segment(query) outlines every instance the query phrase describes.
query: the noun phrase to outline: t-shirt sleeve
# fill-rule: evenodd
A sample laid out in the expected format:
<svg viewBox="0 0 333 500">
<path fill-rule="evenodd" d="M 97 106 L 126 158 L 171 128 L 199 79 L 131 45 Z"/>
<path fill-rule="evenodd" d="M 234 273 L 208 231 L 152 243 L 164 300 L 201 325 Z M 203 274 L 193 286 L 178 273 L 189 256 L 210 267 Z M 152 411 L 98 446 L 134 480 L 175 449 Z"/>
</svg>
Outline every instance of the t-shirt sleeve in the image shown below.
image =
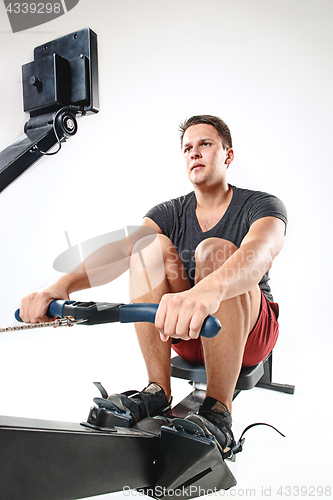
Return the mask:
<svg viewBox="0 0 333 500">
<path fill-rule="evenodd" d="M 150 218 L 152 220 L 158 225 L 164 235 L 170 237 L 174 216 L 173 210 L 171 208 L 169 202 L 159 204 L 152 208 L 146 213 L 144 217 Z"/>
<path fill-rule="evenodd" d="M 249 226 L 251 226 L 255 221 L 265 217 L 275 217 L 280 219 L 287 225 L 287 211 L 285 206 L 283 202 L 278 198 L 276 196 L 265 193 L 260 193 L 256 197 L 252 204 L 251 208 L 249 212 Z"/>
</svg>

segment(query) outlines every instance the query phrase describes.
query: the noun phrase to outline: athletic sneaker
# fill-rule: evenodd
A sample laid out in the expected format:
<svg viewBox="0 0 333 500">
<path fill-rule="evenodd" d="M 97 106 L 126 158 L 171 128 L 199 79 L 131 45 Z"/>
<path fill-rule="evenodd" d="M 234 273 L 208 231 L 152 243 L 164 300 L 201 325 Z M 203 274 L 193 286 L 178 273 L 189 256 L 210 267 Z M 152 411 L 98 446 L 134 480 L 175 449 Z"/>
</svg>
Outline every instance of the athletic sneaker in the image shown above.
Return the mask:
<svg viewBox="0 0 333 500">
<path fill-rule="evenodd" d="M 163 389 L 157 383 L 151 383 L 141 391 L 129 391 L 119 394 L 110 395 L 107 399 L 113 406 L 115 411 L 119 410 L 121 412 L 125 410 L 130 412 L 133 419 L 133 425 L 147 417 L 151 417 L 159 415 L 162 415 L 171 408 L 171 400 L 169 403 Z"/>
<path fill-rule="evenodd" d="M 232 455 L 232 451 L 236 444 L 231 430 L 232 422 L 232 418 L 230 413 L 227 409 L 226 406 L 219 401 L 211 397 L 206 397 L 198 412 L 194 414 L 189 414 L 185 419 L 198 425 L 203 429 L 206 434 L 214 436 L 223 458 L 227 458 Z"/>
</svg>

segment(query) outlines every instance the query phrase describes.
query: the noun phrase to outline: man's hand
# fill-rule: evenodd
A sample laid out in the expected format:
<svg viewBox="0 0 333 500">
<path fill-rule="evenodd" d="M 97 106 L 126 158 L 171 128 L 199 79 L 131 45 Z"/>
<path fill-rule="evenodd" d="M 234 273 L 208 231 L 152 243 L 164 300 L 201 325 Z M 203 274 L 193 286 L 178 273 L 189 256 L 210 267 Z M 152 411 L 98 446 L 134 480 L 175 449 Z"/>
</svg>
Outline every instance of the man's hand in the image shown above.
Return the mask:
<svg viewBox="0 0 333 500">
<path fill-rule="evenodd" d="M 46 314 L 49 304 L 54 300 L 60 299 L 63 300 L 69 300 L 69 293 L 64 289 L 55 284 L 30 294 L 23 298 L 20 307 L 20 318 L 26 323 L 30 323 L 34 324 L 42 322 L 49 322 L 54 319 L 46 316 Z"/>
<path fill-rule="evenodd" d="M 155 325 L 158 330 L 163 341 L 167 341 L 169 337 L 177 339 L 188 340 L 198 338 L 203 323 L 206 317 L 213 314 L 218 310 L 220 303 L 215 294 L 210 291 L 201 290 L 200 283 L 193 288 L 184 292 L 167 294 L 163 296 L 156 314 L 155 321 Z"/>
</svg>

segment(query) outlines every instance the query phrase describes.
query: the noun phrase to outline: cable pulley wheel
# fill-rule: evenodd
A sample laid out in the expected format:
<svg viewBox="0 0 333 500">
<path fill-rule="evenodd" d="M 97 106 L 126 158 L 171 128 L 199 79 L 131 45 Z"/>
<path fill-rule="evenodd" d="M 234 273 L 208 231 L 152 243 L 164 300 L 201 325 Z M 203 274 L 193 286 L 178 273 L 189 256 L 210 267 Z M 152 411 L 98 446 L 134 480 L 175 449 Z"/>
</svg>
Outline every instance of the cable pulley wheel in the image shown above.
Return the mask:
<svg viewBox="0 0 333 500">
<path fill-rule="evenodd" d="M 76 134 L 77 130 L 77 121 L 75 117 L 75 115 L 68 111 L 62 111 L 56 118 L 56 129 L 59 136 L 59 137 L 63 137 L 68 138 Z"/>
</svg>

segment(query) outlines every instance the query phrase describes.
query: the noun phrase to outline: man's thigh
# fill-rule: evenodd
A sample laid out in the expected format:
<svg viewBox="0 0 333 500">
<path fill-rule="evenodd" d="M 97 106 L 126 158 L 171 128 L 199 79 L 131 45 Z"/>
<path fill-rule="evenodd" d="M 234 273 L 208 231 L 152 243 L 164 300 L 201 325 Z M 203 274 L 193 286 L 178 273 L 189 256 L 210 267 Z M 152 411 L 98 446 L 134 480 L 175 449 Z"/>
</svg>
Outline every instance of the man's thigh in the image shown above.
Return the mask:
<svg viewBox="0 0 333 500">
<path fill-rule="evenodd" d="M 133 250 L 130 263 L 130 289 L 131 301 L 147 293 L 151 293 L 158 290 L 164 290 L 164 293 L 175 293 L 184 291 L 190 288 L 190 283 L 181 259 L 175 247 L 171 241 L 167 236 L 160 234 L 156 234 L 153 239 L 151 236 L 149 241 L 144 239 L 137 243 Z"/>
</svg>

